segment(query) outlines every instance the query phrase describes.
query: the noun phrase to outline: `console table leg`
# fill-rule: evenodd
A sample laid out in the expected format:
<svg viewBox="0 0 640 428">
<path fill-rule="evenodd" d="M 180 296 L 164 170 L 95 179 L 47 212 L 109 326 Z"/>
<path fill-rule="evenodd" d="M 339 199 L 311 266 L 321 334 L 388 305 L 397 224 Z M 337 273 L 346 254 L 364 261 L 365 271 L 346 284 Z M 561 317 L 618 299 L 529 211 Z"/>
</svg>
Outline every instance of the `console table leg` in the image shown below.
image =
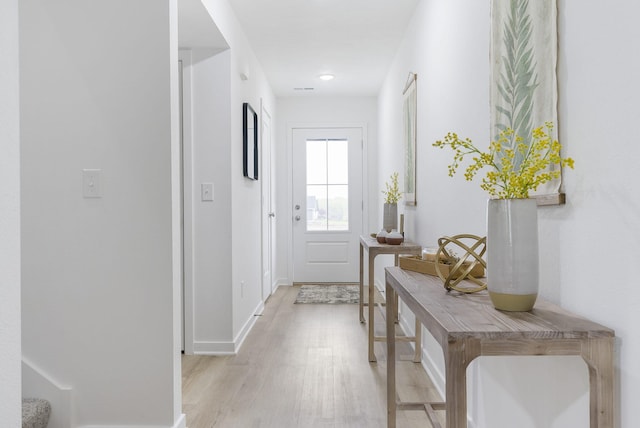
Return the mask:
<svg viewBox="0 0 640 428">
<path fill-rule="evenodd" d="M 480 347 L 478 342 L 473 340 L 467 340 L 448 343 L 443 350 L 445 359 L 446 383 L 446 395 L 445 399 L 446 419 L 446 428 L 467 428 L 467 405 L 466 382 L 466 370 L 469 363 L 475 358 L 480 355 Z"/>
<path fill-rule="evenodd" d="M 369 298 L 368 305 L 368 329 L 369 337 L 368 341 L 369 361 L 372 362 L 377 362 L 374 350 L 374 326 L 375 322 L 374 320 L 375 298 L 374 291 L 375 287 L 374 282 L 374 265 L 375 257 L 370 250 L 369 254 L 368 273 L 369 277 L 368 280 L 369 286 L 368 294 Z"/>
<path fill-rule="evenodd" d="M 613 356 L 614 338 L 610 337 L 591 339 L 583 342 L 582 356 L 587 364 L 589 370 L 590 386 L 590 428 L 613 428 L 614 424 L 614 400 L 613 395 L 614 389 L 613 385 L 614 381 Z"/>
<path fill-rule="evenodd" d="M 394 304 L 386 304 L 386 320 L 387 354 L 387 428 L 396 428 L 396 412 L 397 408 L 396 393 L 396 382 L 395 373 L 396 369 L 395 342 L 395 323 L 394 321 L 396 309 Z M 386 283 L 386 294 L 387 300 L 395 296 L 395 291 Z"/>
<path fill-rule="evenodd" d="M 360 259 L 359 260 L 359 314 L 360 322 L 363 323 L 365 322 L 364 315 L 364 300 L 363 283 L 364 279 L 363 274 L 364 274 L 363 263 L 364 252 L 362 243 L 360 243 L 359 250 Z"/>
<path fill-rule="evenodd" d="M 394 320 L 396 324 L 399 324 L 399 299 L 397 294 L 396 293 L 393 300 L 393 304 L 395 305 L 395 318 Z M 394 254 L 394 266 L 399 266 L 399 256 L 398 254 Z"/>
</svg>

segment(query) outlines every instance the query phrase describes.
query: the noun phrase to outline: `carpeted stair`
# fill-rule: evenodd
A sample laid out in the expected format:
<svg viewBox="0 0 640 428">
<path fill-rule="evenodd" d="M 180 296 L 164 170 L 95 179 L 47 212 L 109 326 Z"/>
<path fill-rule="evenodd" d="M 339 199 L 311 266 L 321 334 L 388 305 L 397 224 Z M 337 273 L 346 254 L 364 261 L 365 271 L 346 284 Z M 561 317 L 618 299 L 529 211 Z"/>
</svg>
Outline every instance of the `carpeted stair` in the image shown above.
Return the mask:
<svg viewBox="0 0 640 428">
<path fill-rule="evenodd" d="M 48 423 L 51 411 L 50 403 L 46 400 L 34 398 L 22 398 L 22 428 L 46 428 Z"/>
</svg>

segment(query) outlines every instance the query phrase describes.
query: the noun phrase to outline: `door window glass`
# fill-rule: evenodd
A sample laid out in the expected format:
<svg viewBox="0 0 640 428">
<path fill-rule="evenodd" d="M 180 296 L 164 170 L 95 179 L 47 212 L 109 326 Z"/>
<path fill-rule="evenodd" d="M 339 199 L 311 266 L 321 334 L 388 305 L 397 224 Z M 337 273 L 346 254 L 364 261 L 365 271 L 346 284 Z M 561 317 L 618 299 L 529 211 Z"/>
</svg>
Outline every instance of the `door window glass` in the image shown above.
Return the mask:
<svg viewBox="0 0 640 428">
<path fill-rule="evenodd" d="M 306 140 L 306 162 L 307 180 L 306 185 L 307 201 L 307 231 L 345 231 L 349 230 L 348 204 L 349 200 L 348 175 L 348 140 Z"/>
</svg>

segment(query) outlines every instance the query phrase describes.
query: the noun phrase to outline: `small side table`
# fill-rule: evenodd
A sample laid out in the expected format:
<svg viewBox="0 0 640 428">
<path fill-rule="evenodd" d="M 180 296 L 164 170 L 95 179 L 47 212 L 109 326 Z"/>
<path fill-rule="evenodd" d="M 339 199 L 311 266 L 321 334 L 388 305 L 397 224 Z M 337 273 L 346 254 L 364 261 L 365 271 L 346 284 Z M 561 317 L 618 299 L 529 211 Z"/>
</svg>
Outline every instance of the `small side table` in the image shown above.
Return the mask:
<svg viewBox="0 0 640 428">
<path fill-rule="evenodd" d="M 421 246 L 412 242 L 406 241 L 399 245 L 380 244 L 375 238 L 364 235 L 360 237 L 360 266 L 359 289 L 359 308 L 360 322 L 365 323 L 364 312 L 363 290 L 364 258 L 364 250 L 368 251 L 368 294 L 369 298 L 368 303 L 368 316 L 369 320 L 368 337 L 368 346 L 369 362 L 377 362 L 374 350 L 374 341 L 386 341 L 386 336 L 374 336 L 374 311 L 375 307 L 374 294 L 374 265 L 376 256 L 380 254 L 393 254 L 395 258 L 394 262 L 396 267 L 398 264 L 398 256 L 402 254 L 405 255 L 420 255 L 422 250 Z M 415 332 L 415 337 L 399 337 L 395 340 L 415 341 L 415 351 L 414 362 L 421 362 L 421 325 L 416 317 Z M 386 302 L 389 304 L 397 305 L 397 298 L 390 302 Z"/>
</svg>

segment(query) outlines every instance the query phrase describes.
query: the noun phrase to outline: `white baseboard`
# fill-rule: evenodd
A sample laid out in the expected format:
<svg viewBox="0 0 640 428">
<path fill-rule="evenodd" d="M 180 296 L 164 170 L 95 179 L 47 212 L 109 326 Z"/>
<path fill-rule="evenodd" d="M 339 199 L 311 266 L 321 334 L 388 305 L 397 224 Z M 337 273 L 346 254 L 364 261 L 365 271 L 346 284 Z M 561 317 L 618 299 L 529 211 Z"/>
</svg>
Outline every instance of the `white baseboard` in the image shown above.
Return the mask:
<svg viewBox="0 0 640 428">
<path fill-rule="evenodd" d="M 48 428 L 68 428 L 74 426 L 72 418 L 72 390 L 70 387 L 62 386 L 55 380 L 34 364 L 23 357 L 22 360 L 22 397 L 40 398 L 47 400 L 51 405 L 52 410 L 48 425 Z"/>
<path fill-rule="evenodd" d="M 185 414 L 181 414 L 176 422 L 173 427 L 174 428 L 186 428 L 186 416 Z"/>
<path fill-rule="evenodd" d="M 116 426 L 112 425 L 86 425 L 77 428 L 186 428 L 186 414 L 181 414 L 176 421 L 173 426 L 155 426 L 143 425 L 145 426 L 137 425 L 120 425 Z"/>
<path fill-rule="evenodd" d="M 145 426 L 137 425 L 120 425 L 116 426 L 110 425 L 86 425 L 77 428 L 186 428 L 186 418 L 184 414 L 181 414 L 180 416 L 173 426 L 155 426 L 143 425 Z"/>
<path fill-rule="evenodd" d="M 193 355 L 217 355 L 221 356 L 226 355 L 235 355 L 235 346 L 233 342 L 215 342 L 195 341 L 193 344 Z"/>
<path fill-rule="evenodd" d="M 240 331 L 236 336 L 233 341 L 227 342 L 208 342 L 196 341 L 193 345 L 193 351 L 194 355 L 210 355 L 214 356 L 235 355 L 239 350 L 251 329 L 264 309 L 264 303 L 260 302 L 256 307 L 251 316 L 246 321 Z"/>
<path fill-rule="evenodd" d="M 259 303 L 252 313 L 252 316 L 247 320 L 238 334 L 234 340 L 235 346 L 235 352 L 237 353 L 241 347 L 248 334 L 256 322 L 259 317 L 257 314 L 262 314 L 264 307 L 264 302 L 260 301 Z"/>
<path fill-rule="evenodd" d="M 374 279 L 374 284 L 377 290 L 384 295 L 386 291 L 386 289 L 385 284 L 376 279 Z M 367 285 L 366 283 L 365 285 Z"/>
<path fill-rule="evenodd" d="M 275 281 L 273 291 L 275 291 L 278 287 L 283 286 L 292 286 L 292 283 L 286 278 L 280 278 Z"/>
</svg>

